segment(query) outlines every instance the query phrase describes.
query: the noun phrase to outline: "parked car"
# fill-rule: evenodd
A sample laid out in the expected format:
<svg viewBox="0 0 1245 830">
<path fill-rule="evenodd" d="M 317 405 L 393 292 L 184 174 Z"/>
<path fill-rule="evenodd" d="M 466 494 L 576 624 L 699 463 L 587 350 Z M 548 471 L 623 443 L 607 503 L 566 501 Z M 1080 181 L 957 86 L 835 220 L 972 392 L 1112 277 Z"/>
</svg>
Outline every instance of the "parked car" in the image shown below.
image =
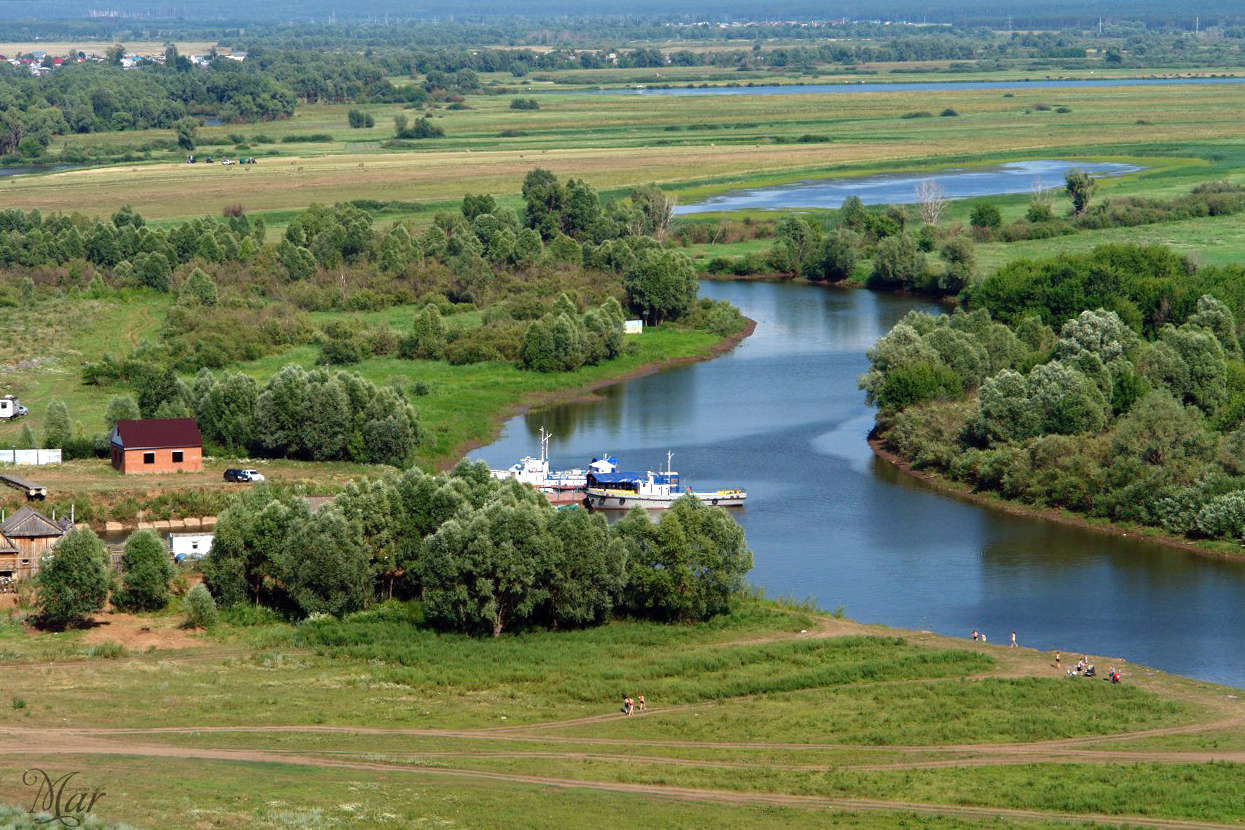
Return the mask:
<svg viewBox="0 0 1245 830">
<path fill-rule="evenodd" d="M 266 480 L 264 475 L 257 470 L 253 469 L 246 469 L 241 471 L 247 476 L 247 480 L 251 482 L 263 482 Z"/>
<path fill-rule="evenodd" d="M 262 482 L 266 480 L 264 475 L 257 470 L 253 469 L 241 469 L 231 468 L 224 471 L 224 480 L 232 482 L 248 482 L 253 483 Z"/>
</svg>

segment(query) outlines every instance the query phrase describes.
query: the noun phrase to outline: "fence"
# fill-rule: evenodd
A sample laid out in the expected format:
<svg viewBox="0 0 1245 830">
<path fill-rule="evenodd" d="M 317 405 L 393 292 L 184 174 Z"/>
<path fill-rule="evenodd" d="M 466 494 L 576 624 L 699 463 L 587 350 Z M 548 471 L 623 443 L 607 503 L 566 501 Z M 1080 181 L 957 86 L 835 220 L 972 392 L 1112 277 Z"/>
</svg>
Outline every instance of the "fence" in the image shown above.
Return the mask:
<svg viewBox="0 0 1245 830">
<path fill-rule="evenodd" d="M 62 462 L 62 449 L 25 449 L 23 450 L 0 450 L 0 464 L 39 465 L 58 464 Z"/>
</svg>

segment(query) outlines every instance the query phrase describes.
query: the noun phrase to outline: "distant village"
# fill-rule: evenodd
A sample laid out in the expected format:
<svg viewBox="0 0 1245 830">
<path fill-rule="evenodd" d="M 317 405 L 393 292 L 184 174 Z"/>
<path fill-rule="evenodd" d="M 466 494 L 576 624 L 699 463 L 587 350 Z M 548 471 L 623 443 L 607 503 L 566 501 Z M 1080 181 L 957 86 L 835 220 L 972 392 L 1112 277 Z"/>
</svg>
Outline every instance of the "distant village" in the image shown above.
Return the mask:
<svg viewBox="0 0 1245 830">
<path fill-rule="evenodd" d="M 109 56 L 91 51 L 73 51 L 63 56 L 53 56 L 43 50 L 33 50 L 27 53 L 19 53 L 11 56 L 0 54 L 0 60 L 8 63 L 13 66 L 26 67 L 32 75 L 41 76 L 60 68 L 65 65 L 79 63 L 109 63 Z M 127 53 L 121 56 L 119 64 L 123 69 L 130 69 L 145 65 L 164 65 L 166 59 L 163 51 L 148 54 L 140 53 Z M 223 58 L 244 62 L 248 53 L 238 52 L 227 54 L 219 53 L 214 50 L 208 54 L 200 55 L 191 54 L 184 56 L 195 66 L 206 68 L 216 59 Z"/>
</svg>

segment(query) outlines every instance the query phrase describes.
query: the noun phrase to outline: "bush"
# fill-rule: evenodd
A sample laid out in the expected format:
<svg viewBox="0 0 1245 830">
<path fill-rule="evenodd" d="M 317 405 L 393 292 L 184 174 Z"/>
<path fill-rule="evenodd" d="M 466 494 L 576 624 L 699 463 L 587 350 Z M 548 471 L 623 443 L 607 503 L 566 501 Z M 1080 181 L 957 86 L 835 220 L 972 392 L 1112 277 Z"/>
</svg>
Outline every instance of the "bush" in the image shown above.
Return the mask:
<svg viewBox="0 0 1245 830">
<path fill-rule="evenodd" d="M 160 538 L 152 530 L 139 530 L 130 536 L 126 543 L 121 562 L 122 580 L 120 589 L 114 593 L 113 603 L 118 609 L 126 611 L 158 611 L 166 606 L 170 598 L 170 583 L 174 575 L 174 568 L 169 554 Z"/>
<path fill-rule="evenodd" d="M 933 117 L 932 113 L 927 111 L 915 111 L 904 113 L 900 118 L 906 119 L 929 118 Z"/>
<path fill-rule="evenodd" d="M 204 583 L 199 583 L 187 593 L 184 602 L 185 612 L 187 618 L 186 622 L 189 627 L 203 629 L 209 629 L 215 626 L 218 621 L 218 613 L 215 601 Z"/>
<path fill-rule="evenodd" d="M 909 290 L 922 290 L 927 287 L 928 273 L 926 261 L 915 240 L 910 234 L 901 234 L 883 239 L 878 245 L 874 256 L 871 282 L 878 286 L 887 287 L 902 287 Z"/>
<path fill-rule="evenodd" d="M 945 117 L 957 117 L 959 114 L 955 109 L 951 108 L 947 108 L 941 111 L 940 116 Z"/>
<path fill-rule="evenodd" d="M 509 108 L 513 110 L 536 110 L 540 109 L 539 102 L 533 98 L 521 99 L 523 98 L 516 98 L 511 101 Z"/>
<path fill-rule="evenodd" d="M 970 224 L 975 228 L 996 229 L 1002 225 L 1002 216 L 998 207 L 990 203 L 977 203 L 972 209 L 970 216 Z"/>
</svg>

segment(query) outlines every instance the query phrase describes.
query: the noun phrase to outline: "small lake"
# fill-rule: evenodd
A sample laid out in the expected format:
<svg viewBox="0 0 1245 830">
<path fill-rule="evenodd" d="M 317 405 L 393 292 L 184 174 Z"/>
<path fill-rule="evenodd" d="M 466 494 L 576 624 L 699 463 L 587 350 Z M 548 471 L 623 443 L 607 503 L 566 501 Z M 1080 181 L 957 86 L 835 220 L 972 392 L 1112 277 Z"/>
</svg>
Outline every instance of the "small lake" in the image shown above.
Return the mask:
<svg viewBox="0 0 1245 830">
<path fill-rule="evenodd" d="M 985 168 L 951 168 L 919 174 L 909 173 L 807 180 L 788 184 L 731 191 L 701 202 L 676 206 L 675 215 L 742 210 L 838 209 L 847 198 L 858 195 L 865 204 L 908 204 L 916 202 L 916 188 L 925 181 L 936 183 L 948 200 L 1030 192 L 1038 188 L 1062 187 L 1064 176 L 1072 170 L 1080 170 L 1098 177 L 1120 176 L 1141 170 L 1138 166 L 1123 163 L 1059 160 L 1026 160 Z"/>
<path fill-rule="evenodd" d="M 576 91 L 592 94 L 621 95 L 661 95 L 670 96 L 836 94 L 894 92 L 1053 89 L 1069 89 L 1103 87 L 1226 85 L 1245 83 L 1245 77 L 1231 77 L 1209 78 L 1186 78 L 1062 79 L 993 81 L 849 82 L 827 84 L 682 87 L 654 87 L 622 88 Z"/>
<path fill-rule="evenodd" d="M 542 425 L 552 431 L 551 459 L 557 467 L 583 467 L 595 454 L 615 453 L 627 469 L 658 469 L 671 449 L 675 467 L 693 487 L 743 486 L 750 493 L 746 508 L 731 511 L 744 527 L 756 561 L 750 579 L 772 596 L 813 597 L 824 610 L 842 605 L 852 619 L 965 637 L 975 628 L 1002 644 L 1016 628 L 1019 644 L 1066 654 L 1110 655 L 1211 681 L 1245 686 L 1245 563 L 1202 558 L 1146 542 L 995 511 L 943 495 L 874 457 L 865 440 L 874 418 L 855 382 L 867 367 L 866 350 L 910 309 L 938 310 L 928 301 L 851 289 L 763 282 L 703 283 L 701 295 L 731 301 L 758 322 L 757 333 L 720 358 L 600 389 L 598 401 L 569 403 L 509 420 L 499 441 L 472 454 L 500 468 L 539 450 L 537 434 Z"/>
</svg>

